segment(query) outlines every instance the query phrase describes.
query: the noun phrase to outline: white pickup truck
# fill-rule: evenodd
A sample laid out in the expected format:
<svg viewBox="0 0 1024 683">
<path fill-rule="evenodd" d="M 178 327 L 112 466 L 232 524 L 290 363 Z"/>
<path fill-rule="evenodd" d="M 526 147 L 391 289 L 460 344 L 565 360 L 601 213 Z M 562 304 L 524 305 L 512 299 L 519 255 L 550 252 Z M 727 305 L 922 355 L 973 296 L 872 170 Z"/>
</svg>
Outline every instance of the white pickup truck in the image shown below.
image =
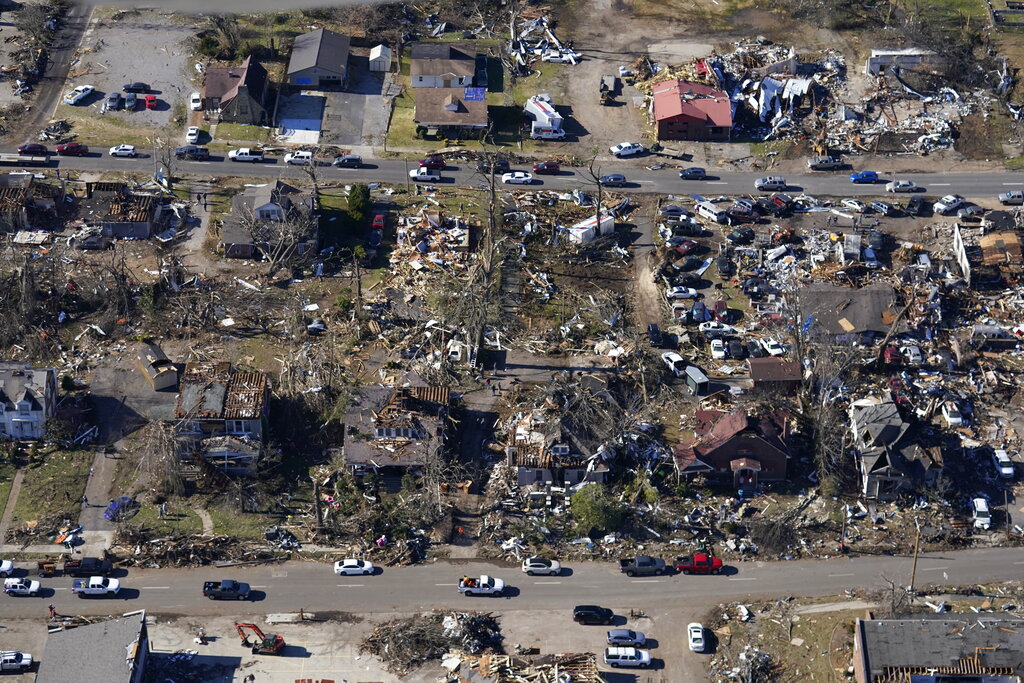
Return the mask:
<svg viewBox="0 0 1024 683">
<path fill-rule="evenodd" d="M 249 148 L 242 148 L 229 151 L 228 158 L 234 162 L 242 162 L 257 163 L 265 161 L 265 156 L 262 150 L 258 150 Z"/>
<path fill-rule="evenodd" d="M 409 171 L 409 177 L 413 180 L 419 182 L 440 182 L 442 178 L 439 171 L 423 166 Z"/>
<path fill-rule="evenodd" d="M 80 598 L 87 596 L 97 596 L 116 595 L 119 591 L 120 587 L 118 579 L 97 576 L 93 576 L 88 579 L 82 579 L 73 581 L 71 591 L 73 594 L 77 594 Z"/>
<path fill-rule="evenodd" d="M 477 595 L 501 595 L 505 588 L 505 582 L 501 579 L 482 575 L 477 578 L 464 577 L 459 583 L 458 591 L 466 596 Z"/>
<path fill-rule="evenodd" d="M 18 651 L 2 651 L 0 654 L 0 672 L 19 672 L 31 670 L 33 663 L 33 658 L 31 654 Z"/>
<path fill-rule="evenodd" d="M 24 578 L 10 578 L 4 580 L 3 591 L 9 595 L 34 595 L 38 593 L 40 589 L 40 582 L 35 580 L 31 580 Z"/>
</svg>

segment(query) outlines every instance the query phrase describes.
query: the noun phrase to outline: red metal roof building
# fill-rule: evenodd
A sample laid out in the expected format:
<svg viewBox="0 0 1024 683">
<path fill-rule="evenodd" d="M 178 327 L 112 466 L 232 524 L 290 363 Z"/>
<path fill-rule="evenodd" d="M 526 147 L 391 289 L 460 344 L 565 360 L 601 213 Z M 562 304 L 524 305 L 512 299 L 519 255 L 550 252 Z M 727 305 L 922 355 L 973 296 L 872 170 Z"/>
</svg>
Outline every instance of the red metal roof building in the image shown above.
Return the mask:
<svg viewBox="0 0 1024 683">
<path fill-rule="evenodd" d="M 727 94 L 706 85 L 676 79 L 659 83 L 654 86 L 651 114 L 657 129 L 657 139 L 662 140 L 728 141 L 733 123 L 733 106 Z"/>
</svg>

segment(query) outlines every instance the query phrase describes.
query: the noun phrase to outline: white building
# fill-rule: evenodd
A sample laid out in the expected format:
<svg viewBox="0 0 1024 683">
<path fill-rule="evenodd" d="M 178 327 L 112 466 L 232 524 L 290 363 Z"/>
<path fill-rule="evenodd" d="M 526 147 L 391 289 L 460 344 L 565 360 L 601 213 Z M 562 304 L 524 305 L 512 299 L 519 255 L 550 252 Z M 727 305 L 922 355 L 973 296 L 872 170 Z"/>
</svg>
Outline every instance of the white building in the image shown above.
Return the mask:
<svg viewBox="0 0 1024 683">
<path fill-rule="evenodd" d="M 369 57 L 369 68 L 371 72 L 388 72 L 391 70 L 392 58 L 392 50 L 385 45 L 381 44 L 372 48 Z"/>
<path fill-rule="evenodd" d="M 39 439 L 43 437 L 46 420 L 54 415 L 57 401 L 57 381 L 55 368 L 35 368 L 16 362 L 0 362 L 0 438 L 20 440 L 25 439 Z"/>
</svg>

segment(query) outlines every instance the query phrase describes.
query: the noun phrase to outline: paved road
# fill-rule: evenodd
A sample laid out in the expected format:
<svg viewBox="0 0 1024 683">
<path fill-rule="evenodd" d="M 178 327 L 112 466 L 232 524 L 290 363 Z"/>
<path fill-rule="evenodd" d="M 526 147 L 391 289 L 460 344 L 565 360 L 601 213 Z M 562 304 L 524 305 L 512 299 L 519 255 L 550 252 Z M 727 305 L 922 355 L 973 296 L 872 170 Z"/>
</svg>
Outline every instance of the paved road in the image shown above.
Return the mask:
<svg viewBox="0 0 1024 683">
<path fill-rule="evenodd" d="M 1 597 L 5 618 L 40 616 L 51 602 L 61 614 L 99 614 L 143 608 L 156 613 L 207 615 L 229 614 L 236 615 L 307 611 L 345 611 L 361 613 L 386 613 L 472 605 L 480 609 L 523 610 L 566 608 L 582 603 L 599 603 L 622 613 L 632 608 L 656 609 L 665 602 L 711 598 L 726 601 L 765 597 L 836 595 L 853 586 L 879 587 L 882 574 L 907 585 L 912 561 L 909 557 L 866 556 L 849 559 L 741 563 L 735 572 L 718 576 L 671 576 L 630 579 L 618 573 L 612 563 L 580 563 L 570 566 L 571 575 L 558 577 L 526 577 L 517 568 L 477 562 L 442 562 L 425 566 L 390 568 L 373 577 L 337 577 L 328 564 L 295 562 L 252 568 L 132 570 L 122 578 L 123 599 L 79 599 L 69 594 L 69 578 L 43 579 L 46 590 L 40 598 Z M 1019 580 L 1024 570 L 1024 552 L 1013 547 L 922 555 L 918 565 L 917 586 L 982 583 L 1003 580 Z M 259 594 L 254 602 L 227 605 L 201 597 L 202 580 L 233 578 L 249 582 Z M 501 577 L 513 588 L 511 599 L 458 596 L 455 585 L 460 575 L 483 573 Z"/>
<path fill-rule="evenodd" d="M 605 172 L 620 171 L 632 182 L 623 191 L 631 192 L 687 195 L 697 193 L 710 197 L 726 194 L 749 194 L 753 192 L 753 181 L 764 173 L 724 173 L 709 181 L 682 181 L 672 169 L 649 171 L 643 167 L 645 160 L 635 159 L 626 161 L 609 161 L 602 166 Z M 994 205 L 996 195 L 1009 189 L 1024 189 L 1024 173 L 908 173 L 900 177 L 914 180 L 933 196 L 955 192 Z M 213 156 L 210 161 L 180 161 L 174 170 L 177 175 L 306 178 L 300 167 L 292 167 L 279 160 L 257 164 L 229 162 L 224 156 Z M 829 196 L 880 196 L 885 194 L 884 181 L 874 185 L 849 183 L 847 172 L 788 175 L 790 194 L 808 193 Z M 339 169 L 324 166 L 321 171 L 323 180 L 329 182 L 371 182 L 406 183 L 409 169 L 415 167 L 415 162 L 380 160 L 371 162 L 363 169 Z M 145 155 L 134 159 L 102 156 L 96 151 L 87 157 L 54 157 L 44 169 L 71 169 L 85 171 L 112 171 L 153 172 L 153 159 Z M 473 164 L 453 164 L 443 171 L 443 181 L 436 186 L 476 186 L 485 183 L 485 178 L 474 170 Z M 573 170 L 563 170 L 560 176 L 538 176 L 531 188 L 565 190 L 587 185 L 586 177 Z M 521 189 L 526 186 L 515 185 L 507 189 Z"/>
</svg>

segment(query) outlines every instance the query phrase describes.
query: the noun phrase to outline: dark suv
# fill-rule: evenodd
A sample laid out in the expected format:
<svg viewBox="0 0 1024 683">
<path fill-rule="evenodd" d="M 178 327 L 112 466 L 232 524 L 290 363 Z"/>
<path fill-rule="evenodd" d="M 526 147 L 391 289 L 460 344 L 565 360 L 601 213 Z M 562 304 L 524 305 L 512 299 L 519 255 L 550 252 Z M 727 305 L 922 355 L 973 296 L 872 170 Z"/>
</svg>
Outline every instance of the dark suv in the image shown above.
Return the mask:
<svg viewBox="0 0 1024 683">
<path fill-rule="evenodd" d="M 609 609 L 593 605 L 581 605 L 574 607 L 573 613 L 573 620 L 578 623 L 583 624 L 612 624 L 613 612 Z"/>
<path fill-rule="evenodd" d="M 484 173 L 490 173 L 492 166 L 495 175 L 500 175 L 511 171 L 509 160 L 499 158 L 493 160 L 483 159 L 479 161 L 476 166 L 477 170 Z"/>
<path fill-rule="evenodd" d="M 209 149 L 193 145 L 186 145 L 175 149 L 175 156 L 177 159 L 200 160 L 208 160 L 210 157 Z"/>
</svg>

